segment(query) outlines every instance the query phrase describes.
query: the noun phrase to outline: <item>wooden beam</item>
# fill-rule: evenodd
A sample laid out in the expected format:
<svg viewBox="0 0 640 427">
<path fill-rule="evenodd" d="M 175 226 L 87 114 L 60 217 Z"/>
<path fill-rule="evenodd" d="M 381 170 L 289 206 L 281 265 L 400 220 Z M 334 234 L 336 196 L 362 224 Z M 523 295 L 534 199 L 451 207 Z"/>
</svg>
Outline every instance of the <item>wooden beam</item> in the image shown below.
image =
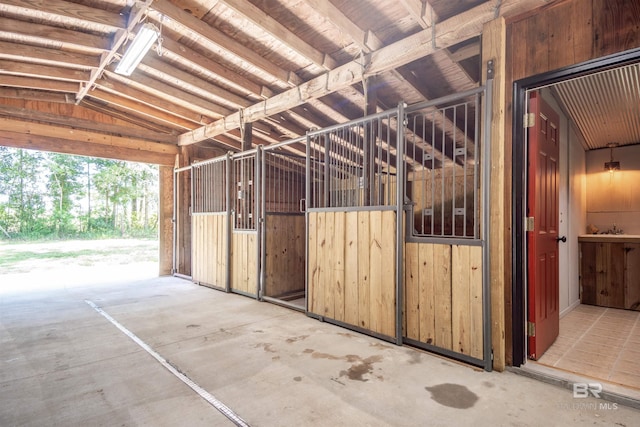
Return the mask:
<svg viewBox="0 0 640 427">
<path fill-rule="evenodd" d="M 47 48 L 35 46 L 31 46 L 25 47 L 25 45 L 15 43 L 0 41 L 0 59 L 8 59 L 17 61 L 37 63 L 55 66 L 62 65 L 82 69 L 97 67 L 99 63 L 99 58 L 82 54 L 64 51 L 59 49 Z"/>
<path fill-rule="evenodd" d="M 151 8 L 174 21 L 197 37 L 202 38 L 220 47 L 223 51 L 227 51 L 234 56 L 249 65 L 252 65 L 264 72 L 281 81 L 289 82 L 292 87 L 300 83 L 300 79 L 293 73 L 284 70 L 272 63 L 261 55 L 246 48 L 246 46 L 230 37 L 229 36 L 179 8 L 167 0 L 155 0 Z"/>
<path fill-rule="evenodd" d="M 82 129 L 95 132 L 115 135 L 115 136 L 159 142 L 168 144 L 177 145 L 177 135 L 172 135 L 144 130 L 125 127 L 121 125 L 117 125 L 72 117 L 49 113 L 23 108 L 18 108 L 0 105 L 0 117 L 2 117 L 25 120 L 35 120 L 53 125 L 66 126 L 77 129 Z"/>
<path fill-rule="evenodd" d="M 115 34 L 112 45 L 110 50 L 101 55 L 100 62 L 97 68 L 93 70 L 90 78 L 81 88 L 76 97 L 76 104 L 80 103 L 89 90 L 93 88 L 95 82 L 101 75 L 103 71 L 117 56 L 118 49 L 128 40 L 130 34 L 142 18 L 153 0 L 147 0 L 143 3 L 139 1 L 134 3 L 127 18 L 127 24 L 124 30 L 118 29 Z"/>
<path fill-rule="evenodd" d="M 414 0 L 400 0 L 400 2 L 410 14 L 422 28 L 428 28 L 432 26 L 437 20 L 432 7 L 428 1 Z"/>
<path fill-rule="evenodd" d="M 154 69 L 155 73 L 163 76 L 162 81 L 175 83 L 180 82 L 178 86 L 192 93 L 201 93 L 209 98 L 210 102 L 216 103 L 218 107 L 214 111 L 221 115 L 226 115 L 231 111 L 236 110 L 240 107 L 244 107 L 250 105 L 251 101 L 187 72 L 181 70 L 164 61 L 162 61 L 156 57 L 148 55 L 142 62 L 143 65 Z M 201 95 L 200 97 L 205 98 Z"/>
<path fill-rule="evenodd" d="M 266 12 L 255 6 L 251 2 L 244 0 L 220 0 L 223 4 L 245 17 L 253 23 L 271 35 L 281 43 L 299 54 L 316 65 L 324 68 L 328 70 L 336 67 L 336 61 L 328 55 L 323 53 L 304 41 L 273 18 Z"/>
<path fill-rule="evenodd" d="M 79 87 L 79 83 L 58 81 L 29 77 L 5 75 L 2 79 L 2 85 L 6 87 L 11 87 L 35 89 L 49 91 L 71 93 L 75 93 Z"/>
<path fill-rule="evenodd" d="M 121 14 L 111 12 L 94 7 L 84 5 L 60 0 L 3 0 L 0 4 L 0 12 L 3 12 L 30 18 L 49 19 L 53 16 L 55 20 L 60 21 L 60 19 L 82 24 L 85 23 L 96 24 L 93 28 L 99 28 L 105 32 L 111 32 L 126 26 L 126 17 L 119 15 Z"/>
<path fill-rule="evenodd" d="M 4 60 L 0 59 L 0 74 L 6 74 L 25 77 L 32 77 L 79 83 L 88 79 L 91 72 L 66 68 L 35 64 L 30 64 L 19 62 Z"/>
<path fill-rule="evenodd" d="M 510 142 L 504 140 L 506 122 L 508 118 L 505 106 L 508 89 L 506 83 L 506 26 L 504 18 L 499 18 L 486 24 L 482 37 L 483 65 L 483 81 L 487 80 L 487 61 L 494 60 L 494 71 L 492 116 L 491 129 L 491 152 L 490 167 L 491 173 L 489 230 L 483 231 L 491 235 L 489 251 L 492 255 L 490 265 L 490 275 L 492 346 L 494 354 L 493 368 L 499 371 L 505 369 L 506 351 L 506 328 L 505 305 L 507 289 L 507 285 L 511 279 L 505 275 L 505 263 L 507 258 L 505 242 L 509 237 L 510 216 L 505 214 L 505 208 L 506 198 L 510 198 L 510 193 L 505 195 L 505 162 L 511 161 L 505 158 L 505 145 Z"/>
<path fill-rule="evenodd" d="M 173 168 L 169 166 L 160 166 L 158 178 L 159 187 L 158 210 L 158 225 L 159 247 L 159 276 L 170 275 L 173 265 L 173 202 L 174 192 L 173 183 Z"/>
<path fill-rule="evenodd" d="M 173 166 L 175 161 L 175 154 L 144 151 L 133 147 L 121 147 L 117 149 L 107 145 L 97 144 L 88 144 L 85 142 L 47 136 L 36 135 L 12 132 L 0 130 L 0 145 L 9 147 L 38 150 L 68 154 L 139 162 L 169 166 Z"/>
<path fill-rule="evenodd" d="M 66 50 L 82 51 L 88 54 L 99 56 L 103 51 L 110 49 L 111 42 L 109 38 L 89 33 L 84 33 L 79 37 L 78 32 L 68 29 L 47 25 L 30 22 L 26 22 L 4 17 L 0 17 L 0 36 L 5 40 L 8 36 L 31 39 L 35 39 L 47 42 L 49 44 L 54 44 Z"/>
<path fill-rule="evenodd" d="M 18 99 L 49 102 L 54 103 L 69 104 L 74 102 L 73 97 L 68 94 L 28 89 L 22 89 L 6 87 L 0 87 L 0 97 L 12 99 Z"/>
<path fill-rule="evenodd" d="M 117 106 L 121 109 L 128 112 L 133 115 L 139 117 L 144 117 L 148 120 L 163 124 L 173 129 L 181 129 L 186 130 L 191 129 L 198 124 L 194 121 L 185 119 L 181 116 L 170 113 L 136 100 L 123 97 L 113 93 L 108 92 L 100 88 L 97 88 L 89 93 L 89 97 L 97 99 L 107 103 Z"/>
<path fill-rule="evenodd" d="M 0 117 L 0 127 L 3 131 L 48 137 L 81 142 L 87 144 L 108 146 L 115 149 L 128 148 L 151 152 L 174 155 L 178 153 L 177 145 L 163 144 L 130 137 L 125 137 L 96 132 L 88 130 L 74 128 L 13 119 L 12 118 Z"/>
<path fill-rule="evenodd" d="M 244 91 L 259 96 L 270 90 L 260 85 L 245 77 L 240 75 L 219 63 L 207 57 L 184 45 L 163 35 L 164 39 L 162 45 L 164 55 L 171 59 L 178 57 L 183 61 L 187 61 L 207 72 L 212 74 L 218 79 L 222 80 L 227 85 L 234 87 L 239 91 Z"/>
<path fill-rule="evenodd" d="M 148 76 L 138 75 L 135 81 L 107 70 L 103 78 L 96 82 L 97 86 L 105 89 L 112 93 L 116 93 L 133 100 L 142 102 L 159 109 L 185 118 L 200 124 L 204 123 L 202 116 L 214 119 L 219 118 L 223 115 L 216 112 L 220 106 Z"/>
<path fill-rule="evenodd" d="M 496 11 L 494 2 L 486 2 L 436 25 L 435 32 L 437 49 L 432 43 L 432 30 L 424 30 L 378 50 L 368 55 L 368 68 L 364 71 L 359 58 L 325 73 L 298 86 L 244 109 L 244 118 L 248 121 L 255 121 L 279 112 L 284 111 L 342 89 L 360 81 L 366 76 L 385 72 L 431 54 L 438 50 L 455 44 L 481 34 L 483 25 L 493 19 Z M 235 113 L 213 123 L 186 133 L 180 136 L 180 145 L 192 144 L 215 136 L 240 126 L 239 113 Z M 506 14 L 525 11 L 540 5 L 546 4 L 546 0 L 505 0 L 499 10 L 500 14 Z"/>
<path fill-rule="evenodd" d="M 480 55 L 481 51 L 480 47 L 480 41 L 475 42 L 463 47 L 459 49 L 454 52 L 450 52 L 449 55 L 454 62 L 459 62 Z"/>
</svg>

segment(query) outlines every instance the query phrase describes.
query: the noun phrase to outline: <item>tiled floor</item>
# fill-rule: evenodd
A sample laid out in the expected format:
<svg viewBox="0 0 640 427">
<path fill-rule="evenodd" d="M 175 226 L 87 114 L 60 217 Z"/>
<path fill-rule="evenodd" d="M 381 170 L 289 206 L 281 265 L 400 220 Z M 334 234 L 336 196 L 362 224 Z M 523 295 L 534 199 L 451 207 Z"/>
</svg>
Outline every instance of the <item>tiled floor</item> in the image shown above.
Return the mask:
<svg viewBox="0 0 640 427">
<path fill-rule="evenodd" d="M 555 344 L 537 361 L 541 364 L 619 384 L 640 389 L 640 312 L 584 305 L 579 305 L 560 320 L 560 332 Z"/>
</svg>

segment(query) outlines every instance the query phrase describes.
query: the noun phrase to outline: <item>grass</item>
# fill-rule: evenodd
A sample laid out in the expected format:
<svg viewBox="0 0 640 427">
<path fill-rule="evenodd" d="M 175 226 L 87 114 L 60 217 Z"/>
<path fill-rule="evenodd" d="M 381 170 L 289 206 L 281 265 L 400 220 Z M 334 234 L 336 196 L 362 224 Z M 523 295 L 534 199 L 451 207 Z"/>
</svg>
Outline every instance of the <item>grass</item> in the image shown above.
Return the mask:
<svg viewBox="0 0 640 427">
<path fill-rule="evenodd" d="M 35 269 L 52 268 L 68 265 L 90 266 L 100 264 L 126 264 L 138 262 L 158 262 L 158 244 L 157 240 L 141 239 L 104 239 L 106 240 L 56 241 L 17 243 L 6 242 L 0 243 L 0 268 L 3 273 L 12 273 L 29 272 Z"/>
</svg>

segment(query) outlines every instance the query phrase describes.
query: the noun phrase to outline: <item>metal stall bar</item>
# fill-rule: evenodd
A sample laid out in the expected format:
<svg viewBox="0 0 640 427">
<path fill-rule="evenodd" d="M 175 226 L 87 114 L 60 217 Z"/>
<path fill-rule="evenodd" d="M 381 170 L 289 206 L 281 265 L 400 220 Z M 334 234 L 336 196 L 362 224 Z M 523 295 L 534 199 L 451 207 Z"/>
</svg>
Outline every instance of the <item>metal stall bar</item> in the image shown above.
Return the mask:
<svg viewBox="0 0 640 427">
<path fill-rule="evenodd" d="M 472 298 L 456 297 L 457 304 L 467 304 L 467 309 L 476 311 L 478 317 L 470 316 L 468 328 L 477 327 L 481 330 L 481 338 L 478 333 L 474 344 L 473 338 L 468 338 L 476 350 L 470 352 L 465 346 L 465 352 L 459 351 L 452 339 L 448 345 L 404 337 L 402 342 L 491 370 L 492 369 L 490 283 L 489 222 L 491 92 L 492 80 L 488 80 L 486 86 L 434 100 L 412 105 L 405 109 L 406 119 L 414 121 L 404 129 L 412 139 L 413 144 L 423 146 L 423 156 L 422 163 L 413 169 L 413 180 L 405 185 L 412 185 L 412 190 L 409 194 L 412 199 L 407 214 L 406 243 L 445 245 L 451 248 L 451 263 L 455 247 L 478 247 L 474 254 L 481 257 L 482 274 L 478 281 L 469 281 L 467 286 L 475 286 L 482 296 L 482 301 L 475 305 Z M 418 217 L 422 220 L 418 227 L 414 223 L 415 218 L 414 211 L 416 204 L 421 208 Z M 451 299 L 458 284 L 451 278 Z M 456 334 L 460 330 L 451 323 L 450 334 Z M 434 316 L 435 312 L 427 310 L 423 315 Z M 483 178 L 479 184 L 479 167 Z M 470 121 L 471 114 L 475 114 L 474 121 Z M 445 183 L 445 179 L 451 179 L 451 184 Z M 473 189 L 469 188 L 472 179 Z M 469 129 L 473 122 L 474 129 Z M 478 215 L 478 205 L 481 209 Z"/>
<path fill-rule="evenodd" d="M 403 341 L 403 308 L 404 294 L 403 290 L 404 284 L 404 256 L 403 252 L 404 242 L 404 229 L 403 218 L 405 198 L 405 163 L 404 159 L 405 137 L 405 132 L 398 132 L 397 149 L 397 157 L 399 160 L 397 164 L 396 175 L 396 278 L 396 345 L 402 345 Z M 403 127 L 407 125 L 404 110 L 406 106 L 404 103 L 400 103 L 398 109 L 399 127 Z"/>
<path fill-rule="evenodd" d="M 173 245 L 172 268 L 172 275 L 177 277 L 190 278 L 178 273 L 178 259 L 177 261 L 178 253 L 178 211 L 179 197 L 178 174 L 184 172 L 192 170 L 190 166 L 179 168 L 174 168 L 173 181 L 173 208 L 172 223 Z"/>
<path fill-rule="evenodd" d="M 302 268 L 300 281 L 305 300 L 305 305 L 301 306 L 289 301 L 300 298 L 295 292 L 274 294 L 272 289 L 267 286 L 276 279 L 279 284 L 278 290 L 288 289 L 295 284 L 297 273 L 295 269 L 289 271 L 283 269 L 287 277 L 275 278 L 273 269 L 270 278 L 266 277 L 269 268 L 275 268 L 273 259 L 268 254 L 268 249 L 274 251 L 274 238 L 269 234 L 272 230 L 266 226 L 276 219 L 281 222 L 281 231 L 290 231 L 294 224 L 285 224 L 296 217 L 304 217 L 304 204 L 306 180 L 306 159 L 300 150 L 305 147 L 306 135 L 279 143 L 263 147 L 261 166 L 261 210 L 259 222 L 261 233 L 261 266 L 260 279 L 261 299 L 270 302 L 300 311 L 306 311 L 306 295 L 304 291 L 304 271 L 306 267 L 306 256 L 302 256 Z M 280 254 L 279 259 L 283 261 L 282 252 L 286 253 L 286 257 L 292 257 L 296 260 L 296 251 L 291 249 L 286 232 L 282 239 L 276 239 L 282 246 L 278 248 Z M 282 223 L 287 225 L 287 230 L 282 229 Z M 272 246 L 267 248 L 269 238 Z M 290 263 L 286 264 L 291 267 Z"/>
</svg>

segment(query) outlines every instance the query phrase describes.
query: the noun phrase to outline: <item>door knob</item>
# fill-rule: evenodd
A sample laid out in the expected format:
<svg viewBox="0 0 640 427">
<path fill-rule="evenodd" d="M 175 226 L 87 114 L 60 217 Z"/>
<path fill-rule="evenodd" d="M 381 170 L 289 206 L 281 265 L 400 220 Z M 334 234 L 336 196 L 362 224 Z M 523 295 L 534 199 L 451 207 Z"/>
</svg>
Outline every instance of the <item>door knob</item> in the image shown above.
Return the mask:
<svg viewBox="0 0 640 427">
<path fill-rule="evenodd" d="M 567 241 L 567 240 L 566 236 L 564 236 L 556 238 L 556 241 L 562 241 L 563 243 Z"/>
</svg>

